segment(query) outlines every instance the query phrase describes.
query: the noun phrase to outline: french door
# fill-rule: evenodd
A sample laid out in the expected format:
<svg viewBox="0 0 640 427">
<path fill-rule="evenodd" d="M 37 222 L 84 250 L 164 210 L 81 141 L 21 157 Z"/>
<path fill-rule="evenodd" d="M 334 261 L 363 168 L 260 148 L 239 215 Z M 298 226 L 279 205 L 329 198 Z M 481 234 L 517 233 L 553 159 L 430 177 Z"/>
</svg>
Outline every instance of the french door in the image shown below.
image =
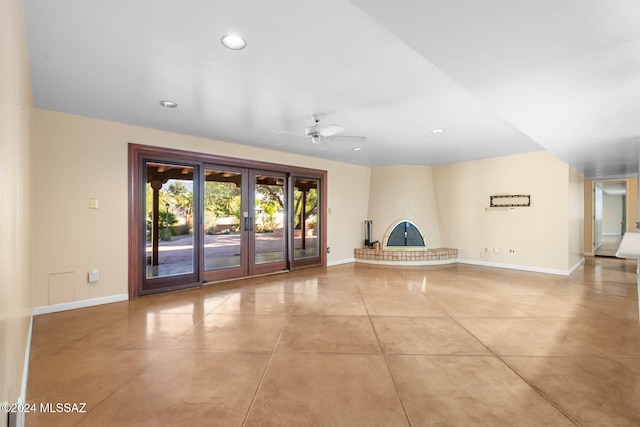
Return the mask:
<svg viewBox="0 0 640 427">
<path fill-rule="evenodd" d="M 292 257 L 292 267 L 300 267 L 319 264 L 321 262 L 320 239 L 318 231 L 323 228 L 321 212 L 323 199 L 320 192 L 321 182 L 319 178 L 296 176 L 291 177 L 292 187 L 292 193 L 290 198 L 293 202 L 292 217 L 292 222 L 294 230 L 291 237 Z"/>
<path fill-rule="evenodd" d="M 326 172 L 287 166 L 129 144 L 129 151 L 129 291 L 130 297 L 169 290 L 198 286 L 204 283 L 326 264 L 326 237 L 325 224 Z"/>
<path fill-rule="evenodd" d="M 204 167 L 204 220 L 203 281 L 214 281 L 278 271 L 287 269 L 286 220 L 286 175 L 282 173 L 208 164 Z"/>
</svg>

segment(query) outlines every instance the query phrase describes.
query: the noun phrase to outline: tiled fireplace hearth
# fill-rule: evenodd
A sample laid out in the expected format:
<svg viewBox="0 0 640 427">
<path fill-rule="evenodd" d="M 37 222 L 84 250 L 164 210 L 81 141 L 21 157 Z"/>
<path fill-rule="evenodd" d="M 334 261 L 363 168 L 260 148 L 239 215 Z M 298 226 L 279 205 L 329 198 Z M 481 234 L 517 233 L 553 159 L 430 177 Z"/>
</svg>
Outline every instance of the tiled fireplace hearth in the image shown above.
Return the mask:
<svg viewBox="0 0 640 427">
<path fill-rule="evenodd" d="M 396 250 L 392 249 L 382 249 L 356 248 L 354 251 L 354 257 L 356 262 L 375 264 L 408 265 L 434 265 L 455 263 L 458 255 L 458 250 L 449 248 L 417 249 L 400 249 Z"/>
</svg>

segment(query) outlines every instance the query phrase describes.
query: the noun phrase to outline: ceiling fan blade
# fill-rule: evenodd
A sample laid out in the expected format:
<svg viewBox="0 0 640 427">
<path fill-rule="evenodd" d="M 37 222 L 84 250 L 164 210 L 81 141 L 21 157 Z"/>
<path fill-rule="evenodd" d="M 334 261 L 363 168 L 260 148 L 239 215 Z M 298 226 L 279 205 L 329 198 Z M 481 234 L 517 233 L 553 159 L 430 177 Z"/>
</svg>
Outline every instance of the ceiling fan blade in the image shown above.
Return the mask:
<svg viewBox="0 0 640 427">
<path fill-rule="evenodd" d="M 329 144 L 325 138 L 322 138 L 322 139 L 320 142 L 318 147 L 320 151 L 326 151 L 330 149 L 330 145 Z"/>
<path fill-rule="evenodd" d="M 272 130 L 272 132 L 276 133 L 292 135 L 299 136 L 304 136 L 304 134 L 282 130 Z"/>
<path fill-rule="evenodd" d="M 329 137 L 337 134 L 344 131 L 344 128 L 341 127 L 336 125 L 330 125 L 319 132 L 320 135 L 324 137 Z"/>
<path fill-rule="evenodd" d="M 338 141 L 351 142 L 358 143 L 362 143 L 366 141 L 366 137 L 362 136 L 355 136 L 341 135 L 337 135 L 339 136 L 334 136 L 328 137 L 328 139 Z"/>
<path fill-rule="evenodd" d="M 297 139 L 288 139 L 288 141 L 285 141 L 277 143 L 274 144 L 274 147 L 282 147 L 292 145 L 298 145 L 305 141 L 302 140 L 300 139 L 295 138 Z"/>
</svg>

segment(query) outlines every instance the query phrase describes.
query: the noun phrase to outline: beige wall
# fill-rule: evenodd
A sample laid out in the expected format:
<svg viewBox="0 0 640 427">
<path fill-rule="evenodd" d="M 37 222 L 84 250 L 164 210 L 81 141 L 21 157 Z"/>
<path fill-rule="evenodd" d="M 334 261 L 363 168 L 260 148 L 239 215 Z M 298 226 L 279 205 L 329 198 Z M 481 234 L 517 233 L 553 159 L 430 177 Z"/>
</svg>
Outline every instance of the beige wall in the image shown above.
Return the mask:
<svg viewBox="0 0 640 427">
<path fill-rule="evenodd" d="M 31 308 L 30 267 L 30 157 L 31 150 L 30 121 L 33 105 L 21 0 L 3 0 L 0 4 L 0 195 L 0 389 L 0 401 L 16 402 L 20 395 Z M 6 425 L 6 414 L 0 410 L 0 425 Z"/>
<path fill-rule="evenodd" d="M 631 232 L 637 232 L 636 226 L 636 222 L 640 220 L 638 216 L 638 178 L 630 178 L 626 179 L 627 183 L 627 218 L 626 231 Z"/>
<path fill-rule="evenodd" d="M 426 246 L 433 248 L 440 247 L 440 231 L 435 202 L 435 196 L 432 175 L 432 170 L 430 166 L 393 166 L 373 168 L 371 172 L 371 181 L 369 191 L 369 198 L 368 219 L 372 220 L 372 241 L 378 240 L 383 244 L 383 239 L 390 226 L 399 220 L 404 219 L 409 220 L 417 226 L 425 237 Z"/>
<path fill-rule="evenodd" d="M 129 142 L 156 146 L 176 148 L 206 153 L 328 170 L 328 206 L 332 212 L 328 217 L 328 244 L 332 249 L 328 257 L 328 264 L 353 259 L 353 249 L 361 244 L 361 225 L 366 218 L 369 183 L 369 168 L 172 133 L 100 120 L 36 109 L 33 130 L 34 230 L 33 295 L 34 306 L 40 306 L 127 293 L 127 146 Z M 87 284 L 87 272 L 91 269 L 99 269 L 100 279 L 98 284 Z M 89 198 L 99 198 L 99 209 L 89 209 Z"/>
<path fill-rule="evenodd" d="M 579 262 L 584 259 L 583 246 L 584 248 L 584 190 L 584 176 L 573 167 L 568 166 L 569 179 L 568 206 L 568 225 L 569 235 L 568 244 L 569 258 L 567 268 L 570 269 Z"/>
<path fill-rule="evenodd" d="M 569 166 L 547 152 L 537 152 L 433 167 L 436 202 L 442 232 L 441 237 L 443 246 L 458 248 L 460 259 L 479 262 L 519 266 L 562 272 L 568 271 L 574 258 L 570 253 L 569 246 L 574 247 L 576 239 L 574 225 L 568 226 L 577 220 L 571 209 L 582 210 L 581 202 L 574 196 L 570 203 L 570 181 L 573 195 L 580 177 L 569 173 Z M 512 213 L 506 208 L 488 209 L 490 196 L 499 194 L 531 194 L 531 207 L 516 207 Z M 516 250 L 514 254 L 509 254 L 509 248 Z M 499 248 L 499 253 L 494 253 L 494 248 Z"/>
<path fill-rule="evenodd" d="M 594 193 L 593 181 L 584 181 L 584 241 L 583 250 L 585 255 L 594 256 L 594 241 L 593 218 L 594 213 L 593 209 Z"/>
</svg>

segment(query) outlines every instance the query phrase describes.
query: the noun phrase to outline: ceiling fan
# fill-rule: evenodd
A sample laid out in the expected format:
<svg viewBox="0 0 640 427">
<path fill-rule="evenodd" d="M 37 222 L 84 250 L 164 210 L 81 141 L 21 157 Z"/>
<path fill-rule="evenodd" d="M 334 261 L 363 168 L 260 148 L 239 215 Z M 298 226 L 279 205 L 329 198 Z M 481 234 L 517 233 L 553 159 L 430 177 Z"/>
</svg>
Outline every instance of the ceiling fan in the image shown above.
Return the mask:
<svg viewBox="0 0 640 427">
<path fill-rule="evenodd" d="M 313 125 L 305 128 L 303 133 L 298 133 L 281 130 L 273 130 L 273 132 L 277 133 L 304 137 L 312 143 L 318 145 L 320 149 L 327 149 L 330 147 L 328 141 L 345 141 L 358 143 L 362 143 L 366 141 L 366 137 L 362 136 L 357 136 L 337 135 L 345 130 L 342 127 L 334 124 L 324 127 L 319 123 L 323 116 L 322 114 L 313 114 L 311 117 L 314 122 Z M 279 146 L 287 145 L 290 143 L 279 143 L 274 145 Z"/>
</svg>

